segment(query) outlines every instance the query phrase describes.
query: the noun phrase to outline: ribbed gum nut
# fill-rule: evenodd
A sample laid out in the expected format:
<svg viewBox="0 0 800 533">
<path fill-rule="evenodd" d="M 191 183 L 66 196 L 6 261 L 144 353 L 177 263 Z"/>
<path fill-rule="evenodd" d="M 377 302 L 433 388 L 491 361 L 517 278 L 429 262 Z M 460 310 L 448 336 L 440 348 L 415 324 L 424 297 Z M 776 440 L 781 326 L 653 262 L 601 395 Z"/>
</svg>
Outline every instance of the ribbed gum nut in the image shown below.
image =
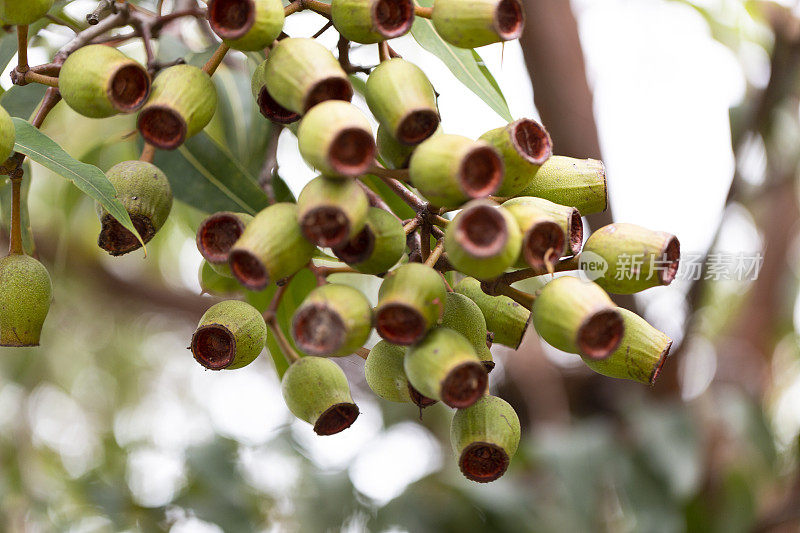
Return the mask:
<svg viewBox="0 0 800 533">
<path fill-rule="evenodd" d="M 444 314 L 440 326 L 456 331 L 465 337 L 473 347 L 477 355 L 489 372 L 494 366 L 492 355 L 487 344 L 487 328 L 485 319 L 478 305 L 466 296 L 453 292 L 447 292 Z"/>
<path fill-rule="evenodd" d="M 359 409 L 353 402 L 346 376 L 340 367 L 328 359 L 311 356 L 301 358 L 289 366 L 282 379 L 282 393 L 287 406 L 296 417 L 313 425 L 315 432 L 319 435 L 330 435 L 338 433 L 350 427 L 359 415 Z"/>
<path fill-rule="evenodd" d="M 621 314 L 604 290 L 595 283 L 582 281 L 570 276 L 563 276 L 553 280 L 544 287 L 534 301 L 532 312 L 532 320 L 534 327 L 541 338 L 554 347 L 569 353 L 575 353 L 591 359 L 602 359 L 607 357 L 618 348 L 624 333 L 624 322 Z"/>
<path fill-rule="evenodd" d="M 303 188 L 298 197 L 298 220 L 304 236 L 312 243 L 318 246 L 335 248 L 344 244 L 357 235 L 365 226 L 369 203 L 367 196 L 354 180 L 342 180 L 320 176 L 313 179 Z"/>
<path fill-rule="evenodd" d="M 257 51 L 269 47 L 280 34 L 284 23 L 285 17 L 282 2 L 278 0 L 210 0 L 208 4 L 208 21 L 213 31 L 227 44 L 233 49 L 245 51 Z"/>
<path fill-rule="evenodd" d="M 519 38 L 524 27 L 525 19 L 524 9 L 520 0 L 435 0 L 431 20 L 438 34 L 448 43 L 461 48 L 474 48 L 490 44 Z"/>
<path fill-rule="evenodd" d="M 435 269 L 419 263 L 407 263 L 386 274 L 379 290 L 378 303 L 375 312 L 375 328 L 382 338 L 394 344 L 408 346 L 422 339 L 427 331 L 439 322 L 443 314 L 447 291 L 441 276 Z M 419 391 L 428 396 L 424 391 Z"/>
<path fill-rule="evenodd" d="M 502 181 L 504 170 L 503 163 L 496 149 L 484 141 L 475 141 L 459 135 L 441 134 L 432 137 L 419 145 L 411 156 L 409 167 L 409 174 L 412 185 L 433 204 L 440 207 L 455 208 L 472 199 L 481 198 L 494 194 Z"/>
<path fill-rule="evenodd" d="M 478 305 L 486 321 L 487 328 L 493 335 L 493 342 L 517 349 L 521 343 L 530 318 L 530 311 L 507 296 L 493 296 L 485 294 L 482 290 L 479 281 L 468 276 L 453 286 L 454 292 L 467 296 Z"/>
<path fill-rule="evenodd" d="M 386 400 L 394 402 L 411 403 L 411 399 L 408 380 L 405 374 L 404 363 L 405 347 L 394 345 L 382 340 L 377 343 L 370 351 L 365 363 L 364 369 L 366 382 L 372 391 L 378 396 Z"/>
<path fill-rule="evenodd" d="M 510 123 L 505 126 L 491 130 L 480 137 L 498 150 L 504 162 L 505 172 L 502 183 L 495 194 L 506 197 L 515 195 L 526 186 L 530 178 L 530 174 L 534 172 L 552 156 L 552 142 L 549 134 L 542 125 L 531 119 L 524 118 Z"/>
<path fill-rule="evenodd" d="M 624 321 L 625 331 L 619 347 L 608 358 L 600 360 L 583 359 L 587 366 L 597 373 L 607 376 L 620 379 L 626 379 L 649 385 L 654 384 L 668 355 L 672 344 L 672 340 L 645 320 L 634 313 L 623 308 L 618 308 Z"/>
<path fill-rule="evenodd" d="M 528 181 L 525 186 L 517 195 L 543 198 L 558 204 L 577 208 L 583 216 L 606 211 L 608 203 L 607 186 L 605 167 L 601 161 L 589 159 L 584 160 L 561 156 L 552 156 L 536 171 L 528 175 Z"/>
<path fill-rule="evenodd" d="M 349 286 L 338 284 L 328 284 L 316 288 L 310 292 L 295 312 L 292 322 L 292 335 L 298 347 L 307 354 L 318 356 L 339 357 L 352 354 L 368 340 L 372 327 L 372 308 L 366 297 L 358 290 Z"/>
<path fill-rule="evenodd" d="M 599 256 L 605 264 L 601 274 L 593 280 L 608 292 L 619 294 L 631 294 L 662 285 L 669 285 L 674 279 L 678 271 L 680 260 L 680 242 L 674 235 L 664 232 L 650 230 L 637 225 L 625 223 L 614 223 L 598 229 L 588 238 L 584 250 L 585 254 L 581 256 L 581 265 L 590 275 L 594 269 L 587 269 L 585 265 L 590 262 L 593 267 Z"/>
<path fill-rule="evenodd" d="M 58 82 L 59 91 L 67 105 L 79 114 L 92 118 L 105 118 L 120 113 L 131 113 L 144 106 L 150 91 L 150 76 L 144 67 L 115 48 L 103 45 L 88 45 L 77 50 L 67 57 L 59 73 Z"/>
<path fill-rule="evenodd" d="M 351 41 L 366 44 L 370 44 L 402 36 L 410 30 L 414 20 L 414 5 L 412 0 L 332 0 L 331 5 L 331 19 L 336 29 L 342 37 Z"/>
<path fill-rule="evenodd" d="M 165 223 L 171 210 L 173 199 L 171 188 L 166 175 L 155 165 L 142 161 L 126 161 L 117 164 L 107 171 L 106 176 L 116 189 L 118 199 L 126 209 L 135 227 L 145 244 L 150 241 Z M 123 255 L 140 248 L 141 244 L 135 235 L 125 228 L 100 204 L 96 202 L 96 211 L 101 223 L 101 229 L 98 239 L 98 246 L 113 256 Z"/>
<path fill-rule="evenodd" d="M 241 292 L 241 287 L 233 277 L 227 265 L 213 265 L 203 260 L 199 269 L 198 278 L 202 293 L 222 296 L 229 295 Z M 220 268 L 228 269 L 228 275 L 219 272 L 215 267 Z"/>
<path fill-rule="evenodd" d="M 575 208 L 556 204 L 545 199 L 528 197 L 518 197 L 501 204 L 515 219 L 523 234 L 521 259 L 526 264 L 534 268 L 543 268 L 547 263 L 554 264 L 563 255 L 575 255 L 580 252 L 583 240 L 583 226 L 580 212 Z"/>
<path fill-rule="evenodd" d="M 444 246 L 450 263 L 463 273 L 484 280 L 494 279 L 515 263 L 519 255 L 522 237 L 518 224 L 510 214 L 490 200 L 474 200 L 466 205 L 446 228 Z"/>
<path fill-rule="evenodd" d="M 257 358 L 265 346 L 267 334 L 266 324 L 260 312 L 248 303 L 237 300 L 228 300 L 216 304 L 207 310 L 201 318 L 197 328 L 193 334 L 190 347 L 196 361 L 210 370 L 237 369 L 248 365 Z"/>
<path fill-rule="evenodd" d="M 15 129 L 11 118 L 4 108 L 0 107 L 0 165 L 4 162 L 12 155 L 15 143 Z"/>
<path fill-rule="evenodd" d="M 353 90 L 347 75 L 331 52 L 316 40 L 307 38 L 287 38 L 278 42 L 271 51 L 267 60 L 264 75 L 267 90 L 274 101 L 284 108 L 299 114 L 304 114 L 317 104 L 329 100 L 351 101 L 353 94 Z"/>
<path fill-rule="evenodd" d="M 231 249 L 229 255 L 229 263 L 232 273 L 241 284 L 251 290 L 260 291 L 267 287 L 270 283 L 292 275 L 302 269 L 311 259 L 315 250 L 314 246 L 304 238 L 297 220 L 298 209 L 296 205 L 291 203 L 277 203 L 260 211 L 249 224 Z"/>
<path fill-rule="evenodd" d="M 266 59 L 257 67 L 251 80 L 251 90 L 259 108 L 260 113 L 269 120 L 275 123 L 287 125 L 300 119 L 300 115 L 283 107 L 274 100 L 269 93 L 266 87 L 265 73 L 267 65 Z"/>
<path fill-rule="evenodd" d="M 34 258 L 20 254 L 12 254 L 0 259 L 0 346 L 25 347 L 39 345 L 41 331 L 52 300 L 52 286 L 49 274 L 44 266 Z"/>
<path fill-rule="evenodd" d="M 54 3 L 54 0 L 4 0 L 0 5 L 0 20 L 6 25 L 30 25 L 45 16 Z"/>
<path fill-rule="evenodd" d="M 230 250 L 243 233 L 246 226 L 253 218 L 250 214 L 224 211 L 215 213 L 204 219 L 199 225 L 196 236 L 196 244 L 199 251 L 206 261 L 216 265 L 228 262 Z"/>
<path fill-rule="evenodd" d="M 404 361 L 404 367 L 409 381 L 416 390 L 427 397 L 441 401 L 450 407 L 462 409 L 472 405 L 485 394 L 488 382 L 488 374 L 469 341 L 462 335 L 448 328 L 437 327 L 429 332 L 424 339 L 407 350 Z"/>
<path fill-rule="evenodd" d="M 412 154 L 416 146 L 402 144 L 393 137 L 383 125 L 379 125 L 376 136 L 376 140 L 377 150 L 381 158 L 387 167 L 393 169 L 402 169 L 407 168 Z"/>
<path fill-rule="evenodd" d="M 149 98 L 138 116 L 137 127 L 145 140 L 160 149 L 171 150 L 178 148 L 185 140 L 201 131 L 210 121 L 216 111 L 217 101 L 216 89 L 210 77 L 202 69 L 189 65 L 176 65 L 163 70 L 154 80 Z"/>
<path fill-rule="evenodd" d="M 385 128 L 387 133 L 400 143 L 406 145 L 416 145 L 433 135 L 439 126 L 440 118 L 436 101 L 436 95 L 430 82 L 422 70 L 410 62 L 397 57 L 380 63 L 372 72 L 367 79 L 365 96 L 369 107 L 378 122 Z"/>
<path fill-rule="evenodd" d="M 370 207 L 367 213 L 366 221 L 363 229 L 345 244 L 332 250 L 336 257 L 363 274 L 383 274 L 399 262 L 404 253 L 406 244 L 406 236 L 401 221 L 392 214 L 382 209 Z"/>
<path fill-rule="evenodd" d="M 519 419 L 511 405 L 498 397 L 487 395 L 468 408 L 456 412 L 451 423 L 451 442 L 462 474 L 470 480 L 483 483 L 494 481 L 504 474 L 512 457 L 518 448 L 521 431 Z"/>
<path fill-rule="evenodd" d="M 370 124 L 365 115 L 353 105 L 348 102 L 336 100 L 329 100 L 314 106 L 302 119 L 299 125 L 297 135 L 300 153 L 307 163 L 328 177 L 349 177 L 362 175 L 374 164 L 376 148 Z"/>
</svg>

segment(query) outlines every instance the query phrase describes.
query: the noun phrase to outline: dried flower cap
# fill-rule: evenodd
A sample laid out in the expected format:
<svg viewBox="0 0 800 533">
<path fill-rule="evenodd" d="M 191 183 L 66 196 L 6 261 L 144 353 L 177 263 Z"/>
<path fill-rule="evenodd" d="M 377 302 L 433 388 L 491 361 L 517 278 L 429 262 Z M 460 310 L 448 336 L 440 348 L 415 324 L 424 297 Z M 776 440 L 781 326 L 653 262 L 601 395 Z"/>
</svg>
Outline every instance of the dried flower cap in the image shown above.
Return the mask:
<svg viewBox="0 0 800 533">
<path fill-rule="evenodd" d="M 0 346 L 38 346 L 42 327 L 49 310 L 52 299 L 52 286 L 49 274 L 44 266 L 35 258 L 22 254 L 12 254 L 0 259 Z"/>
</svg>

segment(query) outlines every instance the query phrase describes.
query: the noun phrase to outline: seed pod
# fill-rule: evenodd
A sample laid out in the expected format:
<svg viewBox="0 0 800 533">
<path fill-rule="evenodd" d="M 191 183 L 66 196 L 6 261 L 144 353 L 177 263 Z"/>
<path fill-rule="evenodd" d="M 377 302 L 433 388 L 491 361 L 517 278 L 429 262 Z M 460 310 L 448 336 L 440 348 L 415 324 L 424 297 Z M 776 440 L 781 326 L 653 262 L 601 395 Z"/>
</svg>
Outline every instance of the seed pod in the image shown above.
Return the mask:
<svg viewBox="0 0 800 533">
<path fill-rule="evenodd" d="M 242 234 L 246 226 L 254 218 L 249 214 L 224 211 L 215 213 L 204 219 L 200 224 L 197 231 L 196 240 L 197 247 L 201 254 L 208 262 L 216 265 L 221 264 L 227 264 L 230 250 Z"/>
<path fill-rule="evenodd" d="M 378 396 L 389 401 L 410 403 L 409 385 L 403 365 L 405 351 L 405 347 L 394 345 L 382 340 L 377 343 L 371 350 L 366 360 L 364 368 L 366 381 L 371 390 Z"/>
<path fill-rule="evenodd" d="M 160 149 L 169 150 L 176 149 L 188 138 L 200 132 L 210 121 L 216 111 L 217 101 L 216 89 L 208 74 L 196 67 L 188 65 L 175 65 L 164 70 L 158 75 L 153 83 L 149 99 L 138 116 L 137 126 L 144 140 Z"/>
<path fill-rule="evenodd" d="M 521 258 L 528 265 L 534 268 L 544 267 L 548 263 L 553 264 L 564 255 L 575 255 L 580 252 L 583 238 L 583 225 L 579 211 L 571 207 L 559 205 L 542 198 L 520 197 L 509 200 L 502 205 L 514 218 L 523 233 Z"/>
<path fill-rule="evenodd" d="M 314 39 L 306 38 L 285 38 L 273 47 L 266 62 L 264 77 L 269 94 L 280 106 L 299 114 L 304 114 L 317 104 L 327 100 L 338 100 L 351 101 L 353 94 L 353 90 L 346 74 L 330 51 Z"/>
<path fill-rule="evenodd" d="M 318 357 L 306 356 L 291 364 L 282 379 L 282 393 L 287 406 L 295 416 L 313 425 L 317 435 L 330 435 L 338 433 L 350 427 L 359 415 L 359 409 L 353 402 L 346 376 L 340 367 L 330 360 Z"/>
<path fill-rule="evenodd" d="M 52 287 L 50 277 L 45 267 L 34 258 L 21 254 L 12 254 L 0 259 L 0 318 L 0 346 L 22 347 L 39 345 L 41 331 L 52 300 Z"/>
<path fill-rule="evenodd" d="M 524 188 L 516 194 L 520 196 L 527 196 L 544 198 L 558 204 L 577 208 L 584 215 L 588 215 L 606 210 L 608 200 L 605 167 L 601 161 L 589 159 L 584 160 L 560 156 L 552 156 L 537 170 L 528 176 L 528 181 Z"/>
<path fill-rule="evenodd" d="M 131 113 L 142 107 L 146 102 L 150 89 L 150 77 L 144 67 L 115 48 L 103 45 L 88 45 L 77 50 L 68 57 L 61 68 L 58 79 L 59 90 L 65 102 L 77 113 L 92 118 L 105 118 L 120 113 Z"/>
<path fill-rule="evenodd" d="M 12 155 L 15 143 L 15 129 L 11 118 L 4 108 L 0 107 L 0 165 L 4 162 Z"/>
<path fill-rule="evenodd" d="M 569 276 L 564 276 L 555 279 L 546 285 L 535 300 L 532 309 L 533 325 L 541 338 L 557 349 L 592 359 L 602 359 L 608 357 L 619 345 L 624 332 L 624 325 L 622 316 L 607 294 L 597 285 L 591 282 L 585 282 Z"/>
<path fill-rule="evenodd" d="M 351 355 L 368 340 L 372 327 L 372 308 L 365 296 L 357 289 L 342 284 L 328 284 L 316 288 L 310 292 L 295 313 L 292 322 L 292 335 L 298 347 L 304 352 L 311 355 L 337 357 Z"/>
<path fill-rule="evenodd" d="M 419 145 L 411 157 L 409 168 L 410 182 L 433 204 L 440 207 L 457 207 L 471 199 L 486 197 L 494 193 L 502 181 L 504 170 L 502 161 L 496 150 L 484 141 L 473 141 L 465 137 L 457 135 L 441 134 L 433 137 Z"/>
<path fill-rule="evenodd" d="M 432 13 L 431 20 L 438 34 L 448 43 L 461 48 L 474 48 L 494 43 L 520 38 L 525 22 L 524 8 L 519 0 L 435 0 Z"/>
<path fill-rule="evenodd" d="M 483 292 L 480 286 L 480 282 L 473 278 L 466 277 L 453 287 L 454 292 L 467 296 L 478 305 L 486 321 L 487 328 L 493 335 L 493 342 L 517 349 L 520 345 L 530 319 L 530 311 L 507 296 L 491 296 Z"/>
<path fill-rule="evenodd" d="M 391 343 L 405 346 L 410 345 L 420 340 L 428 330 L 439 322 L 443 314 L 447 291 L 441 275 L 432 268 L 420 263 L 407 263 L 388 273 L 384 278 L 379 290 L 379 301 L 375 314 L 375 327 L 380 336 Z"/>
<path fill-rule="evenodd" d="M 333 250 L 335 256 L 363 274 L 384 274 L 400 260 L 405 250 L 406 238 L 402 224 L 394 215 L 382 209 L 370 207 L 367 213 L 366 222 L 363 229 L 345 244 Z"/>
<path fill-rule="evenodd" d="M 219 265 L 212 265 L 205 260 L 203 260 L 199 269 L 198 278 L 202 293 L 206 293 L 214 295 L 229 295 L 241 292 L 242 288 L 234 278 L 227 264 Z M 227 276 L 215 270 L 214 266 L 228 269 Z"/>
<path fill-rule="evenodd" d="M 309 165 L 328 177 L 345 177 L 362 175 L 373 165 L 376 149 L 370 124 L 362 112 L 348 102 L 332 100 L 315 105 L 301 120 L 297 135 L 300 153 Z"/>
<path fill-rule="evenodd" d="M 587 366 L 597 373 L 614 378 L 627 379 L 646 384 L 653 385 L 669 353 L 672 343 L 671 339 L 634 313 L 623 308 L 619 308 L 626 328 L 620 345 L 608 358 L 600 360 L 583 359 Z"/>
<path fill-rule="evenodd" d="M 386 127 L 379 125 L 376 137 L 377 150 L 387 168 L 396 169 L 402 169 L 407 168 L 412 154 L 416 146 L 402 144 L 389 134 Z"/>
<path fill-rule="evenodd" d="M 272 282 L 293 275 L 304 267 L 312 258 L 315 247 L 304 238 L 297 222 L 297 205 L 290 203 L 277 203 L 262 210 L 246 227 L 242 235 L 230 250 L 229 259 L 231 270 L 238 281 L 248 289 L 258 291 L 263 290 Z"/>
<path fill-rule="evenodd" d="M 414 3 L 410 0 L 332 0 L 331 5 L 331 19 L 336 29 L 342 37 L 348 40 L 364 44 L 370 44 L 402 36 L 410 30 L 414 20 Z"/>
<path fill-rule="evenodd" d="M 4 0 L 0 5 L 0 20 L 6 25 L 30 25 L 46 15 L 53 4 L 53 0 Z"/>
<path fill-rule="evenodd" d="M 372 72 L 367 79 L 365 96 L 370 109 L 379 123 L 385 128 L 387 133 L 402 144 L 409 145 L 416 145 L 433 135 L 439 126 L 440 118 L 436 102 L 436 95 L 430 82 L 422 70 L 412 63 L 399 58 L 394 58 L 380 63 Z"/>
<path fill-rule="evenodd" d="M 171 210 L 173 197 L 169 182 L 165 174 L 153 164 L 142 161 L 124 161 L 107 170 L 106 176 L 116 189 L 117 197 L 125 208 L 142 240 L 145 244 L 150 241 L 165 223 Z M 101 231 L 98 238 L 98 246 L 113 256 L 123 255 L 140 248 L 141 244 L 135 235 L 121 225 L 100 203 L 96 202 L 96 211 L 101 223 Z"/>
<path fill-rule="evenodd" d="M 209 0 L 208 5 L 208 21 L 213 31 L 228 45 L 233 49 L 245 51 L 257 51 L 269 47 L 280 34 L 283 27 L 285 17 L 282 2 L 278 0 Z"/>
<path fill-rule="evenodd" d="M 407 350 L 404 361 L 404 367 L 410 383 L 421 393 L 428 397 L 441 401 L 450 407 L 462 409 L 475 403 L 486 391 L 488 380 L 487 371 L 478 358 L 470 342 L 462 335 L 450 329 L 439 327 L 432 330 L 418 343 Z"/>
<path fill-rule="evenodd" d="M 552 141 L 546 129 L 539 123 L 531 119 L 520 119 L 502 127 L 491 130 L 480 137 L 498 150 L 504 162 L 505 172 L 502 182 L 496 194 L 500 196 L 512 196 L 522 190 L 528 183 L 531 173 L 536 172 L 540 166 L 548 160 L 552 154 Z"/>
<path fill-rule="evenodd" d="M 482 280 L 494 279 L 515 263 L 519 255 L 522 238 L 518 224 L 508 212 L 490 200 L 475 200 L 468 203 L 446 228 L 444 246 L 449 260 L 459 271 Z"/>
<path fill-rule="evenodd" d="M 445 308 L 441 326 L 456 331 L 462 335 L 470 342 L 479 358 L 488 372 L 495 368 L 491 352 L 487 343 L 487 328 L 485 319 L 478 305 L 466 296 L 453 292 L 447 292 Z"/>
<path fill-rule="evenodd" d="M 300 119 L 300 115 L 283 107 L 274 100 L 269 93 L 266 87 L 265 75 L 267 64 L 266 59 L 257 67 L 251 80 L 251 88 L 253 95 L 256 99 L 261 114 L 272 122 L 285 125 L 292 123 Z"/>
<path fill-rule="evenodd" d="M 310 181 L 303 189 L 298 198 L 298 220 L 304 236 L 315 245 L 323 247 L 337 247 L 346 243 L 361 231 L 365 225 L 369 204 L 367 196 L 354 180 L 331 179 L 324 176 L 320 176 Z"/>
<path fill-rule="evenodd" d="M 520 438 L 520 424 L 517 414 L 509 404 L 500 398 L 487 395 L 470 407 L 456 411 L 451 424 L 451 442 L 455 453 L 458 458 L 459 467 L 463 475 L 473 481 L 484 483 L 494 481 L 504 474 L 512 457 L 517 450 Z"/>
<path fill-rule="evenodd" d="M 191 341 L 191 349 L 196 361 L 210 370 L 236 369 L 249 365 L 261 352 L 265 346 L 267 335 L 266 324 L 260 312 L 248 303 L 237 300 L 227 300 L 214 305 L 202 316 Z"/>
<path fill-rule="evenodd" d="M 680 245 L 677 237 L 668 233 L 649 230 L 633 224 L 623 223 L 614 223 L 598 229 L 588 238 L 584 250 L 587 259 L 582 255 L 582 265 L 588 260 L 599 257 L 606 262 L 607 267 L 602 275 L 594 280 L 599 285 L 609 292 L 619 294 L 632 294 L 652 287 L 671 284 L 677 273 L 680 259 Z"/>
</svg>

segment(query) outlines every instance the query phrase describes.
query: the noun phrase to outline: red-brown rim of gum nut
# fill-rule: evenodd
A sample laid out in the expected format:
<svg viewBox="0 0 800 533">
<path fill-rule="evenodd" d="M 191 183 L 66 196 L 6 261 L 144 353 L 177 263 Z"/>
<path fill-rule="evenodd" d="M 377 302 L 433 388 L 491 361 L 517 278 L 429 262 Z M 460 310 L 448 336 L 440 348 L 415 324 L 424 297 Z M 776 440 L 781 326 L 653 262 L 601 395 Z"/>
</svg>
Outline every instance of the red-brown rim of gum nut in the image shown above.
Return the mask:
<svg viewBox="0 0 800 533">
<path fill-rule="evenodd" d="M 343 210 L 337 206 L 324 205 L 308 210 L 301 218 L 299 223 L 303 234 L 308 240 L 318 246 L 334 248 L 347 242 L 350 231 L 350 222 Z"/>
<path fill-rule="evenodd" d="M 511 124 L 510 138 L 513 145 L 518 154 L 531 164 L 541 165 L 551 157 L 552 153 L 552 142 L 549 134 L 543 126 L 534 120 L 524 118 L 518 120 Z"/>
<path fill-rule="evenodd" d="M 147 72 L 141 65 L 132 62 L 123 64 L 114 71 L 110 78 L 107 90 L 107 96 L 115 109 L 123 113 L 131 113 L 142 107 L 145 103 L 149 94 L 151 81 Z"/>
<path fill-rule="evenodd" d="M 285 125 L 295 122 L 301 118 L 300 114 L 294 112 L 285 108 L 276 102 L 269 93 L 265 85 L 259 92 L 257 103 L 261 114 L 266 118 L 272 122 Z"/>
<path fill-rule="evenodd" d="M 118 256 L 126 254 L 140 248 L 141 244 L 136 236 L 115 219 L 111 214 L 105 214 L 101 221 L 101 229 L 98 239 L 98 246 L 113 256 Z M 135 228 L 145 243 L 149 242 L 156 233 L 151 221 L 147 218 L 141 215 L 129 215 Z"/>
<path fill-rule="evenodd" d="M 502 476 L 506 471 L 510 461 L 508 454 L 501 448 L 495 444 L 478 441 L 470 444 L 464 448 L 459 459 L 459 467 L 464 476 L 473 481 L 484 483 L 492 482 Z"/>
<path fill-rule="evenodd" d="M 360 128 L 345 128 L 337 133 L 330 145 L 328 153 L 328 163 L 338 173 L 344 176 L 359 176 L 365 173 L 373 165 L 376 151 L 375 141 L 370 133 Z"/>
<path fill-rule="evenodd" d="M 525 234 L 522 251 L 525 261 L 533 268 L 545 268 L 547 262 L 551 265 L 555 264 L 561 256 L 564 248 L 564 243 L 565 237 L 563 229 L 558 223 L 548 220 L 538 222 L 531 226 Z"/>
<path fill-rule="evenodd" d="M 577 208 L 572 208 L 569 218 L 570 220 L 568 227 L 569 233 L 568 237 L 569 239 L 569 246 L 568 251 L 575 255 L 579 254 L 582 248 L 583 242 L 583 224 L 581 215 Z"/>
<path fill-rule="evenodd" d="M 375 238 L 373 233 L 369 226 L 365 226 L 358 234 L 343 245 L 334 249 L 334 254 L 341 260 L 348 264 L 358 264 L 370 258 L 374 250 L 375 244 Z"/>
<path fill-rule="evenodd" d="M 393 344 L 407 346 L 413 344 L 422 338 L 427 330 L 427 325 L 423 316 L 418 310 L 404 303 L 395 302 L 379 305 L 376 311 L 375 318 L 376 328 L 381 337 Z"/>
<path fill-rule="evenodd" d="M 139 116 L 137 125 L 140 132 L 146 141 L 157 148 L 165 150 L 173 150 L 179 147 L 186 140 L 187 126 L 185 119 L 175 110 L 163 105 L 151 105 L 142 110 Z"/>
<path fill-rule="evenodd" d="M 581 354 L 592 359 L 604 359 L 617 349 L 624 333 L 624 321 L 618 310 L 611 308 L 607 308 L 595 312 L 586 318 L 578 330 L 577 337 L 577 344 Z"/>
<path fill-rule="evenodd" d="M 471 256 L 479 258 L 493 257 L 501 252 L 508 241 L 509 233 L 505 219 L 496 207 L 484 204 L 468 206 L 459 214 L 454 236 L 459 245 Z"/>
<path fill-rule="evenodd" d="M 396 140 L 402 144 L 410 146 L 419 144 L 434 134 L 438 128 L 441 119 L 439 115 L 434 109 L 424 108 L 409 111 L 400 121 L 397 127 Z"/>
<path fill-rule="evenodd" d="M 520 37 L 524 28 L 525 22 L 525 14 L 523 6 L 519 0 L 500 0 L 495 11 L 494 22 L 494 28 L 499 37 L 505 41 L 516 39 Z"/>
<path fill-rule="evenodd" d="M 486 197 L 496 192 L 501 184 L 504 173 L 504 165 L 497 151 L 489 145 L 479 145 L 473 147 L 464 155 L 458 173 L 458 179 L 461 188 L 467 197 L 474 199 Z"/>
<path fill-rule="evenodd" d="M 373 25 L 377 32 L 387 39 L 399 37 L 408 32 L 413 24 L 415 18 L 414 9 L 414 5 L 412 0 L 378 0 L 373 4 L 372 17 Z"/>
<path fill-rule="evenodd" d="M 232 213 L 214 213 L 202 221 L 198 229 L 196 240 L 197 247 L 203 257 L 210 263 L 219 264 L 227 262 L 230 250 L 244 231 L 245 225 L 238 216 Z"/>
<path fill-rule="evenodd" d="M 191 349 L 196 361 L 206 368 L 213 370 L 221 370 L 231 365 L 234 361 L 236 349 L 236 342 L 235 337 L 228 328 L 220 324 L 209 324 L 199 327 L 192 336 Z"/>
<path fill-rule="evenodd" d="M 332 76 L 318 81 L 308 90 L 304 102 L 304 111 L 307 112 L 316 105 L 322 102 L 330 100 L 338 100 L 350 102 L 354 94 L 352 86 L 346 77 Z"/>
<path fill-rule="evenodd" d="M 471 406 L 484 395 L 488 382 L 488 375 L 486 369 L 480 361 L 475 361 L 460 364 L 453 368 L 441 382 L 440 395 L 443 403 L 453 408 L 461 409 Z"/>
<path fill-rule="evenodd" d="M 676 236 L 670 236 L 662 252 L 662 257 L 657 258 L 660 262 L 662 259 L 669 262 L 667 266 L 660 271 L 659 278 L 662 285 L 669 285 L 674 279 L 678 272 L 680 260 L 680 243 Z"/>
<path fill-rule="evenodd" d="M 407 384 L 410 398 L 413 404 L 422 409 L 426 408 L 437 403 L 437 400 L 427 397 L 423 395 L 409 383 Z"/>
<path fill-rule="evenodd" d="M 659 359 L 652 372 L 649 378 L 649 385 L 653 386 L 658 378 L 670 352 L 673 342 L 670 340 L 665 348 L 660 355 Z"/>
<path fill-rule="evenodd" d="M 314 425 L 314 429 L 315 433 L 321 436 L 333 435 L 346 429 L 352 425 L 359 415 L 359 409 L 354 403 L 337 403 L 330 407 L 321 414 Z"/>
<path fill-rule="evenodd" d="M 293 336 L 299 348 L 307 354 L 318 356 L 324 356 L 335 352 L 341 347 L 345 340 L 345 325 L 340 315 L 333 309 L 322 303 L 315 303 L 302 306 L 295 315 L 292 322 L 292 330 Z"/>
<path fill-rule="evenodd" d="M 266 267 L 261 260 L 248 250 L 238 249 L 234 249 L 230 251 L 229 260 L 229 264 L 231 271 L 236 279 L 244 286 L 249 289 L 257 291 L 262 290 L 268 286 L 270 282 L 270 277 Z"/>
<path fill-rule="evenodd" d="M 244 36 L 252 27 L 256 19 L 255 8 L 255 4 L 253 0 L 211 0 L 208 5 L 208 21 L 214 32 L 223 39 L 230 40 L 238 39 Z"/>
</svg>

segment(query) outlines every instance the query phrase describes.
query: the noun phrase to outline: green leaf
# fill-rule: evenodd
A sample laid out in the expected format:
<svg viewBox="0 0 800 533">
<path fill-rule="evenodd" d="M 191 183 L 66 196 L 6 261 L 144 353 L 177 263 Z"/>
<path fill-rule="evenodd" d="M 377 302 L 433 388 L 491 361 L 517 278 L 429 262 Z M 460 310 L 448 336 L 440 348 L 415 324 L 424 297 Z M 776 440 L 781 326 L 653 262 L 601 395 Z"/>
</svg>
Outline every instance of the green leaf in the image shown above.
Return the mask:
<svg viewBox="0 0 800 533">
<path fill-rule="evenodd" d="M 38 107 L 47 89 L 46 86 L 38 84 L 31 84 L 24 86 L 14 86 L 4 93 L 0 99 L 0 105 L 13 117 L 18 117 L 24 119 L 28 119 Z"/>
<path fill-rule="evenodd" d="M 431 21 L 417 16 L 412 27 L 411 32 L 416 41 L 425 49 L 437 56 L 458 79 L 503 118 L 509 122 L 513 120 L 505 99 L 496 81 L 491 75 L 478 54 L 473 50 L 454 47 L 442 39 L 435 30 Z M 433 5 L 433 0 L 419 0 L 419 5 L 429 7 Z"/>
<path fill-rule="evenodd" d="M 119 222 L 142 242 L 125 208 L 116 196 L 116 190 L 103 172 L 95 166 L 83 163 L 73 158 L 68 154 L 56 143 L 46 135 L 24 120 L 17 118 L 13 118 L 16 136 L 15 150 L 27 156 L 34 161 L 74 183 L 81 191 L 98 202 Z"/>
</svg>

